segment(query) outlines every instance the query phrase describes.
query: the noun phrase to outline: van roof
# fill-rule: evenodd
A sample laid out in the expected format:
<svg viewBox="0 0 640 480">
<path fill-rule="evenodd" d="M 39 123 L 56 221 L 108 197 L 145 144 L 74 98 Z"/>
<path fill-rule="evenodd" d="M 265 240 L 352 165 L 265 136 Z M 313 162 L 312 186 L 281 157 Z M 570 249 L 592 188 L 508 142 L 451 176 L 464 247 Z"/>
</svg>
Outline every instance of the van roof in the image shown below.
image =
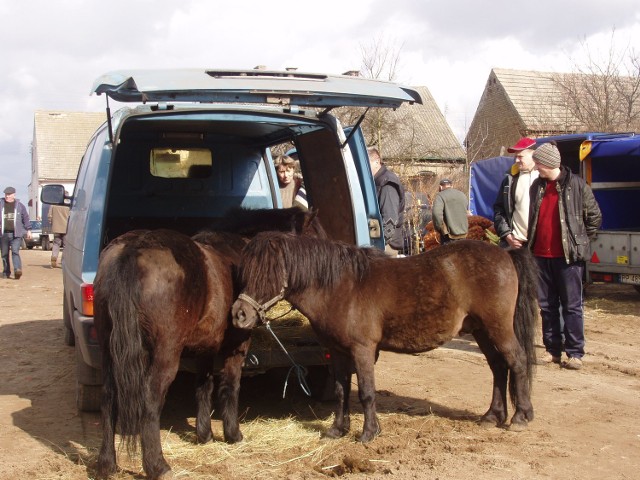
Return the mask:
<svg viewBox="0 0 640 480">
<path fill-rule="evenodd" d="M 114 100 L 122 102 L 181 102 L 269 104 L 286 106 L 290 105 L 327 108 L 345 106 L 398 108 L 402 103 L 422 103 L 421 97 L 415 89 L 389 82 L 344 75 L 332 75 L 286 71 L 252 70 L 165 69 L 151 70 L 122 70 L 105 73 L 94 82 L 92 91 L 99 95 L 103 93 Z"/>
</svg>

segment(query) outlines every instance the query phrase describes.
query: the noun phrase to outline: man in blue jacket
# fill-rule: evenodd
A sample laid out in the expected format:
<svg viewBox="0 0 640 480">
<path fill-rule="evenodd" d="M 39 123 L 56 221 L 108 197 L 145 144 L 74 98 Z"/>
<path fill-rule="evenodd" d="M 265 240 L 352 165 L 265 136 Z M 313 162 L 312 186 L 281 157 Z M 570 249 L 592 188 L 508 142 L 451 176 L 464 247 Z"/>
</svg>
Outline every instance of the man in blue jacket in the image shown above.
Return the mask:
<svg viewBox="0 0 640 480">
<path fill-rule="evenodd" d="M 14 276 L 16 280 L 20 279 L 22 275 L 22 267 L 20 255 L 20 249 L 23 236 L 31 237 L 31 225 L 27 209 L 20 201 L 15 198 L 16 191 L 14 187 L 7 187 L 4 191 L 4 198 L 0 200 L 0 218 L 1 234 L 0 241 L 1 253 L 3 264 L 3 278 L 8 279 L 11 274 L 11 268 L 9 260 L 9 250 L 12 253 L 11 260 L 13 264 Z"/>
</svg>

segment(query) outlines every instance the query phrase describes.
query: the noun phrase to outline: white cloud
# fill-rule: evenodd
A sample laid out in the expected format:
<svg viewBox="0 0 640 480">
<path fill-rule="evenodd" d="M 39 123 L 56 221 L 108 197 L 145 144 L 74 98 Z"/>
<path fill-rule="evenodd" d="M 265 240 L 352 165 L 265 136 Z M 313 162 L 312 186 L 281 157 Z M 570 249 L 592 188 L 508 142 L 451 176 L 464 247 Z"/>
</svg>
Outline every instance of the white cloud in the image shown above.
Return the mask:
<svg viewBox="0 0 640 480">
<path fill-rule="evenodd" d="M 202 0 L 112 0 L 106 3 L 92 0 L 31 0 L 23 2 L 0 0 L 0 17 L 4 20 L 0 35 L 0 105 L 0 182 L 14 184 L 25 199 L 30 173 L 30 147 L 35 109 L 94 110 L 104 109 L 104 99 L 89 96 L 91 84 L 100 74 L 114 69 L 170 67 L 251 68 L 261 63 L 275 69 L 295 66 L 304 71 L 339 73 L 360 67 L 362 46 L 381 36 L 401 47 L 401 63 L 397 80 L 407 84 L 427 86 L 460 139 L 470 123 L 491 67 L 568 71 L 574 63 L 584 61 L 583 39 L 591 45 L 609 45 L 613 28 L 620 45 L 640 46 L 640 6 L 636 0 L 565 0 L 540 0 L 535 4 L 507 0 L 480 2 L 473 0 L 376 0 L 305 2 L 297 0 L 239 0 L 232 2 Z"/>
</svg>

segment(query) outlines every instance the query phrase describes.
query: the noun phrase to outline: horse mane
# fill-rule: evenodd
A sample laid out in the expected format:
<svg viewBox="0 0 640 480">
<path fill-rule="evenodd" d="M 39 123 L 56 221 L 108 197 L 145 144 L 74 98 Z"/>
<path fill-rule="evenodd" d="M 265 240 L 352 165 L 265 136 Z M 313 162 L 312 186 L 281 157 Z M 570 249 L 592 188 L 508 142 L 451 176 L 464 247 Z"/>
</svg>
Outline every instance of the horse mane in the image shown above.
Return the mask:
<svg viewBox="0 0 640 480">
<path fill-rule="evenodd" d="M 229 259 L 236 265 L 239 261 L 241 252 L 248 241 L 247 238 L 235 233 L 218 231 L 202 231 L 191 237 L 192 240 L 200 244 L 208 246 L 216 250 L 216 252 L 223 255 Z"/>
<path fill-rule="evenodd" d="M 313 235 L 322 238 L 328 237 L 317 216 L 318 211 L 313 209 L 305 210 L 297 206 L 283 209 L 252 209 L 241 207 L 230 208 L 220 220 L 210 227 L 214 230 L 233 232 L 244 236 L 253 237 L 258 233 L 264 231 L 274 230 Z"/>
<path fill-rule="evenodd" d="M 286 282 L 289 292 L 295 292 L 310 288 L 332 288 L 346 275 L 352 276 L 355 281 L 361 281 L 368 273 L 371 261 L 375 258 L 387 257 L 384 253 L 373 248 L 361 248 L 341 242 L 332 241 L 308 236 L 299 236 L 288 233 L 271 231 L 261 233 L 249 242 L 243 251 L 240 267 L 240 278 L 247 291 L 258 297 L 270 296 L 274 291 L 278 291 Z"/>
</svg>

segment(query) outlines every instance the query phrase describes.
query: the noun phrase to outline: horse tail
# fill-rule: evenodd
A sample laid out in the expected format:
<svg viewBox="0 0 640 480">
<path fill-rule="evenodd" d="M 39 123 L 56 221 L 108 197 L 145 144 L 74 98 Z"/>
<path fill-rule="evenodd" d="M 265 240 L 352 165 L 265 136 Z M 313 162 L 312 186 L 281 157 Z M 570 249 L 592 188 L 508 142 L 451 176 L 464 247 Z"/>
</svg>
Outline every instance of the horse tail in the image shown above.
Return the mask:
<svg viewBox="0 0 640 480">
<path fill-rule="evenodd" d="M 109 370 L 114 390 L 115 411 L 123 440 L 129 452 L 135 452 L 144 419 L 149 366 L 152 353 L 148 349 L 149 342 L 145 338 L 140 323 L 144 317 L 140 310 L 139 275 L 136 250 L 125 246 L 122 250 L 103 272 L 100 272 L 99 284 L 95 290 L 105 297 L 101 302 L 102 306 L 108 313 L 112 328 L 108 342 L 108 354 L 111 364 Z"/>
<path fill-rule="evenodd" d="M 536 363 L 535 343 L 537 314 L 538 314 L 537 291 L 538 278 L 537 273 L 538 267 L 528 248 L 507 249 L 516 269 L 518 277 L 518 292 L 514 320 L 514 329 L 516 337 L 525 351 L 526 361 L 526 374 L 530 391 L 532 387 L 534 370 Z M 516 398 L 516 388 L 514 376 L 509 375 L 509 389 L 512 400 Z"/>
</svg>

